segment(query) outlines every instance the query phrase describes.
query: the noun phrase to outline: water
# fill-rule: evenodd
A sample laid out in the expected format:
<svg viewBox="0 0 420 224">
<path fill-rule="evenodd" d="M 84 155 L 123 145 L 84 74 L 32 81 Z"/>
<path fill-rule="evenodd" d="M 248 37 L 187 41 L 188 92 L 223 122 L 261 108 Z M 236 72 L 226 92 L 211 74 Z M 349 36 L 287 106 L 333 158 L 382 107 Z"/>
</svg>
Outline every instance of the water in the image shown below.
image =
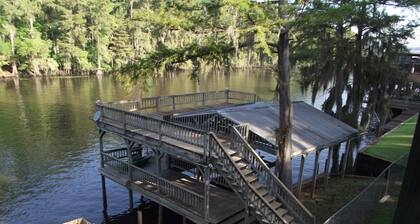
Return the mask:
<svg viewBox="0 0 420 224">
<path fill-rule="evenodd" d="M 109 77 L 91 78 L 71 78 L 25 79 L 17 81 L 0 82 L 0 223 L 60 223 L 82 216 L 95 223 L 102 223 L 102 205 L 100 177 L 98 173 L 99 162 L 97 138 L 97 130 L 90 118 L 94 112 L 94 104 L 96 100 L 109 101 L 134 98 L 139 91 L 128 92 L 116 81 Z M 268 71 L 254 70 L 233 72 L 229 75 L 217 74 L 206 74 L 199 77 L 199 83 L 189 78 L 188 74 L 181 73 L 163 77 L 151 82 L 149 91 L 144 96 L 171 94 L 231 88 L 237 90 L 255 92 L 266 99 L 273 99 L 273 91 L 276 82 L 274 76 Z M 125 188 L 107 181 L 109 215 L 117 214 L 128 210 L 128 194 Z M 294 80 L 291 93 L 293 100 L 302 100 L 310 103 L 311 96 L 302 94 L 298 83 Z M 315 104 L 319 108 L 325 96 L 321 94 Z M 108 139 L 108 144 L 119 144 L 114 139 Z M 299 161 L 294 161 L 295 168 Z M 310 175 L 310 170 L 304 175 Z M 139 195 L 134 196 L 139 200 Z"/>
</svg>

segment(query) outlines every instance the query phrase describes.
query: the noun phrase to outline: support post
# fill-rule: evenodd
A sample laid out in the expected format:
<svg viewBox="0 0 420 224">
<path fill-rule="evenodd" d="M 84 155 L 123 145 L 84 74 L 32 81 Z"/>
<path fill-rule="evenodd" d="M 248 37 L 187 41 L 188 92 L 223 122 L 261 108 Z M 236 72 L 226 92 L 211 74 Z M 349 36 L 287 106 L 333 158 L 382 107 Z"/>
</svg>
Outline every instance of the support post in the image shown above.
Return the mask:
<svg viewBox="0 0 420 224">
<path fill-rule="evenodd" d="M 128 176 L 130 183 L 133 181 L 133 170 L 132 166 L 133 162 L 132 155 L 132 148 L 133 148 L 135 144 L 136 143 L 128 140 L 126 140 L 127 149 L 128 165 L 129 163 L 128 170 Z M 134 207 L 133 196 L 133 192 L 130 187 L 127 187 L 129 195 L 129 207 L 130 211 L 132 211 Z"/>
<path fill-rule="evenodd" d="M 386 173 L 386 182 L 384 194 L 383 196 L 389 195 L 388 194 L 389 190 L 390 178 L 391 168 L 393 167 L 388 167 L 388 169 Z"/>
<path fill-rule="evenodd" d="M 99 141 L 100 157 L 100 167 L 103 168 L 104 166 L 104 162 L 103 155 L 104 151 L 103 140 L 104 135 L 106 132 L 102 130 L 100 130 L 99 133 Z"/>
<path fill-rule="evenodd" d="M 329 179 L 329 173 L 330 169 L 329 169 L 331 162 L 332 153 L 333 149 L 333 146 L 331 146 L 330 148 L 329 146 L 328 152 L 328 156 L 325 163 L 324 172 L 324 184 L 325 182 L 324 186 L 327 187 Z"/>
<path fill-rule="evenodd" d="M 298 181 L 297 191 L 296 193 L 298 198 L 300 198 L 300 194 L 302 189 L 303 179 L 303 175 L 304 165 L 306 157 L 306 155 L 304 154 L 302 154 L 301 159 L 299 172 Z"/>
<path fill-rule="evenodd" d="M 318 149 L 315 154 L 315 158 L 313 174 L 312 179 L 312 188 L 311 197 L 313 198 L 315 194 L 317 178 L 318 177 L 319 161 L 319 156 L 320 152 Z"/>
<path fill-rule="evenodd" d="M 344 178 L 346 170 L 347 163 L 348 157 L 349 152 L 350 154 L 350 140 L 349 138 L 346 142 L 345 154 L 344 155 L 342 167 L 341 173 L 341 177 Z"/>
<path fill-rule="evenodd" d="M 159 204 L 158 209 L 158 224 L 163 224 L 163 208 L 161 204 Z"/>
<path fill-rule="evenodd" d="M 106 184 L 105 176 L 101 174 L 101 181 L 102 191 L 103 207 L 103 214 L 105 222 L 106 224 L 108 219 L 107 207 L 108 207 L 107 203 L 107 199 Z"/>
<path fill-rule="evenodd" d="M 204 209 L 205 219 L 208 220 L 209 218 L 209 210 L 210 192 L 210 168 L 208 165 L 203 169 L 205 169 L 204 176 L 205 185 L 204 186 L 204 192 L 205 196 L 204 201 Z"/>
</svg>

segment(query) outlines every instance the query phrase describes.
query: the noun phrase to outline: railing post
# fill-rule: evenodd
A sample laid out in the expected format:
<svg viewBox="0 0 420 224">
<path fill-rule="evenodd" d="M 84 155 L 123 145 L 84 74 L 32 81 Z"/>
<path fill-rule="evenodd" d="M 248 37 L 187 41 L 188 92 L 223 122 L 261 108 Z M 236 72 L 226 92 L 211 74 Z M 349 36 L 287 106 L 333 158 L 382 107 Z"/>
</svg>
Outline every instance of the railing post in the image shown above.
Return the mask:
<svg viewBox="0 0 420 224">
<path fill-rule="evenodd" d="M 136 102 L 136 107 L 137 111 L 140 111 L 141 109 L 141 107 L 138 99 Z"/>
<path fill-rule="evenodd" d="M 172 96 L 172 109 L 174 112 L 176 107 L 175 102 L 175 96 Z"/>
<path fill-rule="evenodd" d="M 123 123 L 124 133 L 127 129 L 126 114 L 126 111 L 123 111 Z"/>
<path fill-rule="evenodd" d="M 255 92 L 253 95 L 253 103 L 256 103 L 257 99 L 257 94 Z"/>
<path fill-rule="evenodd" d="M 229 103 L 229 89 L 227 89 L 229 88 L 225 89 L 225 95 L 226 103 Z"/>
<path fill-rule="evenodd" d="M 205 166 L 204 179 L 205 183 L 204 188 L 204 195 L 205 193 L 204 202 L 204 212 L 205 220 L 208 220 L 209 218 L 209 210 L 210 192 L 210 168 L 207 164 L 207 166 Z"/>
<path fill-rule="evenodd" d="M 204 107 L 205 103 L 205 92 L 203 92 L 202 95 L 202 104 Z"/>
<path fill-rule="evenodd" d="M 160 110 L 160 96 L 159 96 L 157 97 L 156 98 L 156 103 L 155 101 L 156 105 L 156 112 L 159 112 Z"/>
</svg>

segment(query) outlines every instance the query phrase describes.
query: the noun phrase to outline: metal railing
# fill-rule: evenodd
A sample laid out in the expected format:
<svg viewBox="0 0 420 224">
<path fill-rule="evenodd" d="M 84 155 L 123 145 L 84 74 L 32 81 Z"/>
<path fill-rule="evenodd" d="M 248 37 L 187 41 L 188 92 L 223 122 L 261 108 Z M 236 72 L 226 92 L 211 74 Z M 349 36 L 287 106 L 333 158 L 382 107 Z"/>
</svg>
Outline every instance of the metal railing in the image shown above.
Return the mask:
<svg viewBox="0 0 420 224">
<path fill-rule="evenodd" d="M 233 149 L 239 153 L 241 157 L 246 163 L 250 165 L 256 173 L 260 182 L 269 189 L 269 193 L 276 197 L 288 210 L 288 211 L 292 213 L 295 218 L 300 219 L 302 223 L 315 223 L 315 218 L 284 184 L 281 182 L 269 168 L 252 147 L 245 139 L 248 132 L 246 125 L 242 125 L 238 126 L 232 126 L 232 134 L 231 138 L 233 143 Z"/>
<path fill-rule="evenodd" d="M 360 193 L 344 206 L 324 222 L 324 224 L 352 223 L 356 224 L 360 224 L 364 223 L 366 219 L 369 215 L 371 211 L 378 203 L 383 197 L 392 193 L 399 192 L 402 182 L 404 176 L 405 168 L 408 158 L 408 154 L 399 159 L 399 160 L 391 164 L 381 172 L 381 174 L 377 177 L 365 188 Z"/>
<path fill-rule="evenodd" d="M 133 101 L 123 101 L 104 103 L 102 104 L 107 106 L 131 112 L 136 111 L 152 110 L 157 111 L 175 111 L 179 106 L 192 105 L 198 105 L 207 106 L 216 104 L 221 103 L 254 103 L 260 100 L 255 93 L 250 93 L 226 89 L 227 90 L 192 93 L 172 95 L 166 96 L 161 96 L 142 98 L 141 100 Z"/>
<path fill-rule="evenodd" d="M 125 130 L 132 130 L 139 129 L 151 132 L 161 136 L 158 138 L 167 137 L 181 141 L 190 144 L 202 147 L 204 147 L 206 143 L 206 132 L 179 124 L 167 121 L 122 110 L 99 104 L 97 104 L 98 111 L 101 111 L 102 120 L 112 124 L 113 123 L 118 125 Z"/>
<path fill-rule="evenodd" d="M 107 154 L 108 153 L 102 153 L 104 164 L 105 169 L 108 167 L 118 172 L 127 177 L 129 177 L 129 167 L 131 168 L 132 176 L 132 180 L 129 181 L 144 189 L 152 192 L 181 204 L 187 207 L 200 216 L 204 216 L 204 196 L 182 187 L 171 182 L 163 178 L 157 176 L 143 169 Z"/>
</svg>

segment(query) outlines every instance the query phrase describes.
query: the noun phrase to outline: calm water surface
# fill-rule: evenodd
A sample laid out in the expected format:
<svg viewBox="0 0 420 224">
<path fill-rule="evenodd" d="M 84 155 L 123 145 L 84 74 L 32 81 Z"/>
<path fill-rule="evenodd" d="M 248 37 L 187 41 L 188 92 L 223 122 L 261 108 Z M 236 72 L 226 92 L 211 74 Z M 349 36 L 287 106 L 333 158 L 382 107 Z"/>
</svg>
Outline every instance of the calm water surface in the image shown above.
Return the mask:
<svg viewBox="0 0 420 224">
<path fill-rule="evenodd" d="M 128 92 L 116 81 L 109 77 L 85 78 L 25 79 L 18 81 L 0 82 L 0 223 L 60 223 L 82 216 L 95 223 L 102 222 L 102 205 L 100 177 L 98 173 L 99 162 L 97 138 L 97 131 L 90 118 L 94 112 L 94 104 L 97 99 L 107 101 L 136 98 L 138 91 Z M 233 72 L 229 75 L 217 74 L 206 74 L 199 77 L 199 83 L 189 78 L 188 74 L 180 73 L 155 80 L 150 83 L 150 90 L 143 95 L 159 95 L 212 90 L 231 89 L 255 92 L 266 99 L 273 99 L 273 90 L 276 82 L 274 76 L 268 71 L 256 70 Z M 109 214 L 116 214 L 126 211 L 128 206 L 126 189 L 107 181 Z M 299 85 L 294 81 L 292 87 L 292 99 L 310 102 L 310 96 L 301 93 Z M 321 95 L 314 104 L 319 107 L 325 96 Z M 108 144 L 119 144 L 115 139 L 108 139 Z"/>
</svg>

